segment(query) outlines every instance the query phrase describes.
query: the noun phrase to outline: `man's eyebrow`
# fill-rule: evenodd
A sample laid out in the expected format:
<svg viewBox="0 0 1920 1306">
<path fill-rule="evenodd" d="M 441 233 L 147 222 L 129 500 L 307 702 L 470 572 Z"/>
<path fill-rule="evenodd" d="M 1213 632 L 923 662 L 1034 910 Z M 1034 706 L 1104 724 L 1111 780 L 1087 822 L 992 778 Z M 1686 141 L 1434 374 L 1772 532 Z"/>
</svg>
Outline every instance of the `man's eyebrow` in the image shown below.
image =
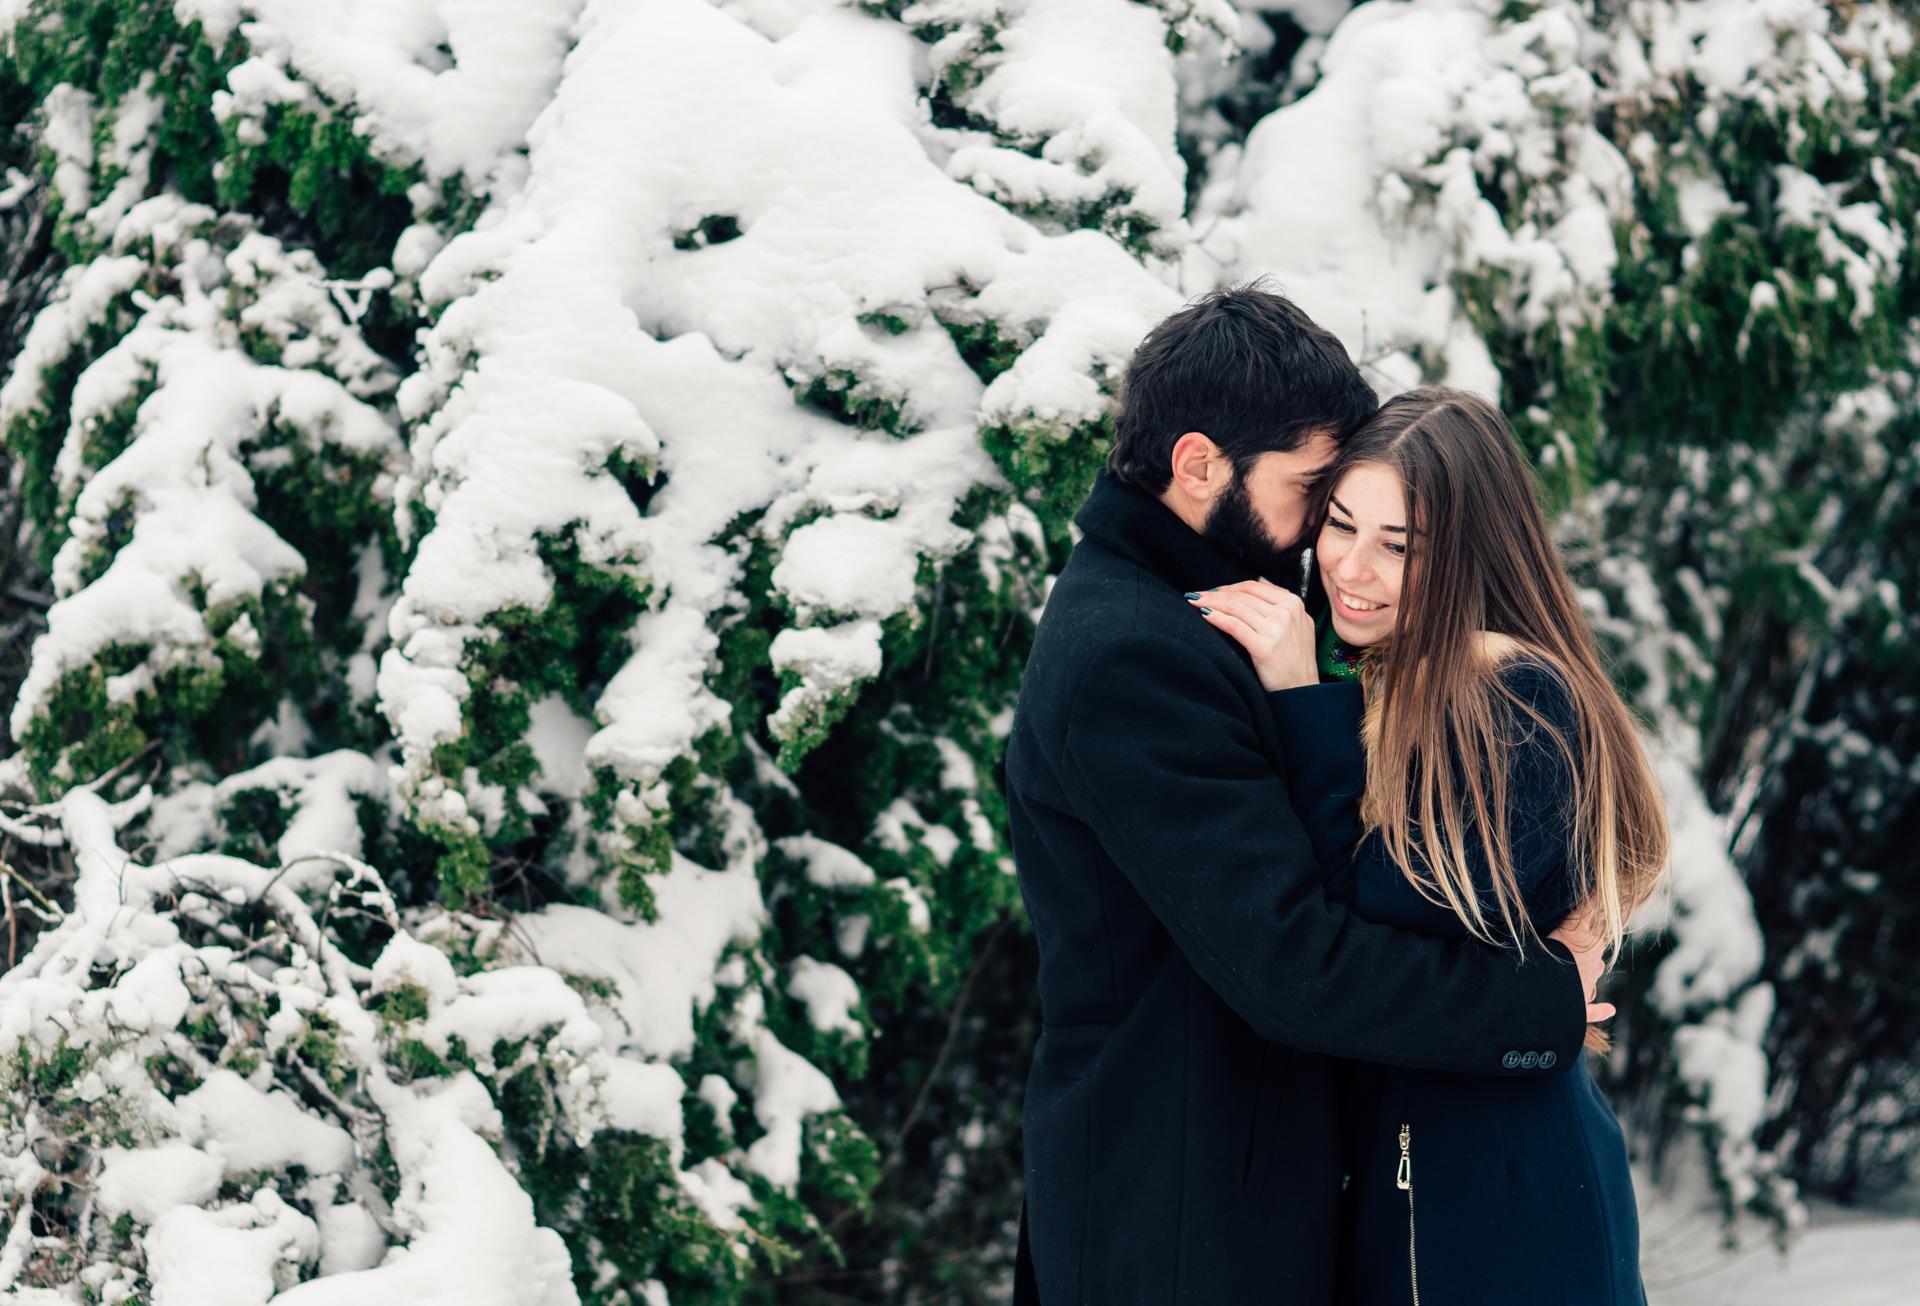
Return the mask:
<svg viewBox="0 0 1920 1306">
<path fill-rule="evenodd" d="M 1354 516 L 1352 512 L 1334 496 L 1329 495 L 1330 500 L 1334 507 L 1347 516 Z M 1402 534 L 1406 533 L 1405 527 L 1400 525 L 1385 525 L 1379 528 L 1384 532 Z"/>
<path fill-rule="evenodd" d="M 1329 461 L 1329 463 L 1310 470 L 1304 473 L 1304 479 L 1313 480 L 1321 479 L 1329 473 L 1335 464 Z"/>
</svg>

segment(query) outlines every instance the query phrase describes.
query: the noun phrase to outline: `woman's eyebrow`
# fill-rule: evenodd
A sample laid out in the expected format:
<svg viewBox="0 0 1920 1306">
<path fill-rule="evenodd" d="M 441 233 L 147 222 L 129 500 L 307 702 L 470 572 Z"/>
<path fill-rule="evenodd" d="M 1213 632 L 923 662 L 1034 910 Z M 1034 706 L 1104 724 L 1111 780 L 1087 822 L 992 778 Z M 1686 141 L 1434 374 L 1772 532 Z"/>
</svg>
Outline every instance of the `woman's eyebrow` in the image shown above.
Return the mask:
<svg viewBox="0 0 1920 1306">
<path fill-rule="evenodd" d="M 1344 514 L 1350 517 L 1355 515 L 1334 496 L 1329 495 L 1329 498 L 1334 507 Z M 1398 525 L 1385 525 L 1380 528 L 1383 532 L 1405 534 L 1406 530 L 1404 526 Z"/>
</svg>

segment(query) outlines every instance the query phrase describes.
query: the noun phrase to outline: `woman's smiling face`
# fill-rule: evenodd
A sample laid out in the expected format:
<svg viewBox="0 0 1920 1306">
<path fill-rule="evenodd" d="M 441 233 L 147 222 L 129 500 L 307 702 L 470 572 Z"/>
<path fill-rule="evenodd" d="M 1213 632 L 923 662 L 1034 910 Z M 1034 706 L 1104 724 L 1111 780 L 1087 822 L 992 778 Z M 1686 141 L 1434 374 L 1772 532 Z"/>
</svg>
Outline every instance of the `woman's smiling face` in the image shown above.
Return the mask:
<svg viewBox="0 0 1920 1306">
<path fill-rule="evenodd" d="M 1333 489 L 1327 517 L 1316 541 L 1315 554 L 1323 585 L 1330 600 L 1334 631 L 1348 644 L 1364 647 L 1378 643 L 1393 632 L 1399 611 L 1409 538 L 1404 488 L 1397 470 L 1380 462 L 1360 462 L 1348 469 Z"/>
</svg>

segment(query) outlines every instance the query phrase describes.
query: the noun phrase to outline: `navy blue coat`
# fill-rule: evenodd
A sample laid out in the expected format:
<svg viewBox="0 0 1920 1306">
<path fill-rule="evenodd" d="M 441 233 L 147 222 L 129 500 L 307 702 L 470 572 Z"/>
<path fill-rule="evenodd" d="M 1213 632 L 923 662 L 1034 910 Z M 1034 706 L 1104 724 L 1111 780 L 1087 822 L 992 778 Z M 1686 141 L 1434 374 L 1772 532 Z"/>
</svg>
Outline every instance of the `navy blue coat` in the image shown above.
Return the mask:
<svg viewBox="0 0 1920 1306">
<path fill-rule="evenodd" d="M 1575 1057 L 1586 1027 L 1584 997 L 1569 955 L 1556 945 L 1522 965 L 1494 948 L 1371 924 L 1327 898 L 1309 837 L 1289 801 L 1279 726 L 1244 651 L 1194 613 L 1181 593 L 1247 577 L 1153 497 L 1102 474 L 1076 521 L 1084 534 L 1046 599 L 1005 753 L 1009 823 L 1019 882 L 1037 943 L 1042 1026 L 1023 1104 L 1030 1264 L 1015 1299 L 1052 1306 L 1326 1306 L 1333 1301 L 1342 1167 L 1338 1144 L 1339 1055 L 1522 1081 L 1553 1077 Z"/>
<path fill-rule="evenodd" d="M 1350 1177 L 1341 1298 L 1361 1306 L 1411 1303 L 1439 1306 L 1643 1306 L 1636 1208 L 1624 1139 L 1616 1118 L 1595 1084 L 1581 1051 L 1566 1075 L 1518 1079 L 1351 1064 L 1341 1133 Z M 1287 757 L 1289 783 L 1322 861 L 1333 868 L 1327 893 L 1371 921 L 1446 938 L 1467 938 L 1466 926 L 1449 908 L 1424 899 L 1388 857 L 1377 831 L 1361 841 L 1357 799 L 1365 774 L 1359 686 L 1345 682 L 1285 691 L 1270 697 Z M 1529 917 L 1543 934 L 1573 909 L 1580 891 L 1568 856 L 1573 772 L 1552 735 L 1496 696 L 1509 767 L 1506 823 L 1516 880 Z M 1562 678 L 1537 661 L 1521 658 L 1499 668 L 1499 679 L 1570 741 L 1577 739 L 1574 707 Z M 1498 928 L 1490 875 L 1470 831 L 1467 858 L 1491 921 Z"/>
</svg>

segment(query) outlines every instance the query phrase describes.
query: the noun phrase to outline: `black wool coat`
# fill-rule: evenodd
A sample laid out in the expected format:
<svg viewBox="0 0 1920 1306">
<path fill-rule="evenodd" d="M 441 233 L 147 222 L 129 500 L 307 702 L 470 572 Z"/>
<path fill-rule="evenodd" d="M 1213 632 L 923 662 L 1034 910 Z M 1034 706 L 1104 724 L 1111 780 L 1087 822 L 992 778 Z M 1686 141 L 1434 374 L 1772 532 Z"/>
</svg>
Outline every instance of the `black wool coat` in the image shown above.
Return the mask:
<svg viewBox="0 0 1920 1306">
<path fill-rule="evenodd" d="M 1042 1026 L 1024 1101 L 1027 1261 L 1015 1301 L 1053 1306 L 1322 1306 L 1333 1301 L 1342 1171 L 1337 1122 L 1340 1057 L 1514 1079 L 1555 1075 L 1576 1059 L 1585 1030 L 1585 1000 L 1570 955 L 1553 943 L 1526 962 L 1470 941 L 1441 939 L 1367 922 L 1326 896 L 1313 848 L 1281 777 L 1286 758 L 1272 709 L 1244 651 L 1193 612 L 1182 592 L 1246 579 L 1238 567 L 1153 497 L 1102 472 L 1076 523 L 1084 534 L 1050 593 L 1030 654 L 1007 747 L 1009 822 L 1019 881 L 1039 949 Z"/>
<path fill-rule="evenodd" d="M 1624 1135 L 1580 1051 L 1566 1074 L 1515 1080 L 1414 1067 L 1350 1064 L 1343 1098 L 1342 1143 L 1351 1175 L 1340 1297 L 1351 1306 L 1402 1306 L 1417 1299 L 1424 1306 L 1646 1306 L 1639 1270 L 1638 1216 Z M 1362 839 L 1357 798 L 1366 778 L 1360 686 L 1348 682 L 1288 690 L 1269 696 L 1288 761 L 1286 777 L 1330 876 L 1327 892 L 1367 920 L 1459 940 L 1469 934 L 1452 909 L 1422 896 L 1391 859 L 1377 830 Z M 1508 770 L 1504 821 L 1514 879 L 1528 918 L 1543 934 L 1567 915 L 1581 896 L 1569 845 L 1575 795 L 1573 766 L 1557 741 L 1577 741 L 1577 716 L 1566 683 L 1545 664 L 1522 656 L 1499 667 L 1498 681 L 1531 711 L 1496 696 L 1494 706 Z M 1491 929 L 1504 934 L 1490 871 L 1470 822 L 1463 853 Z"/>
</svg>

